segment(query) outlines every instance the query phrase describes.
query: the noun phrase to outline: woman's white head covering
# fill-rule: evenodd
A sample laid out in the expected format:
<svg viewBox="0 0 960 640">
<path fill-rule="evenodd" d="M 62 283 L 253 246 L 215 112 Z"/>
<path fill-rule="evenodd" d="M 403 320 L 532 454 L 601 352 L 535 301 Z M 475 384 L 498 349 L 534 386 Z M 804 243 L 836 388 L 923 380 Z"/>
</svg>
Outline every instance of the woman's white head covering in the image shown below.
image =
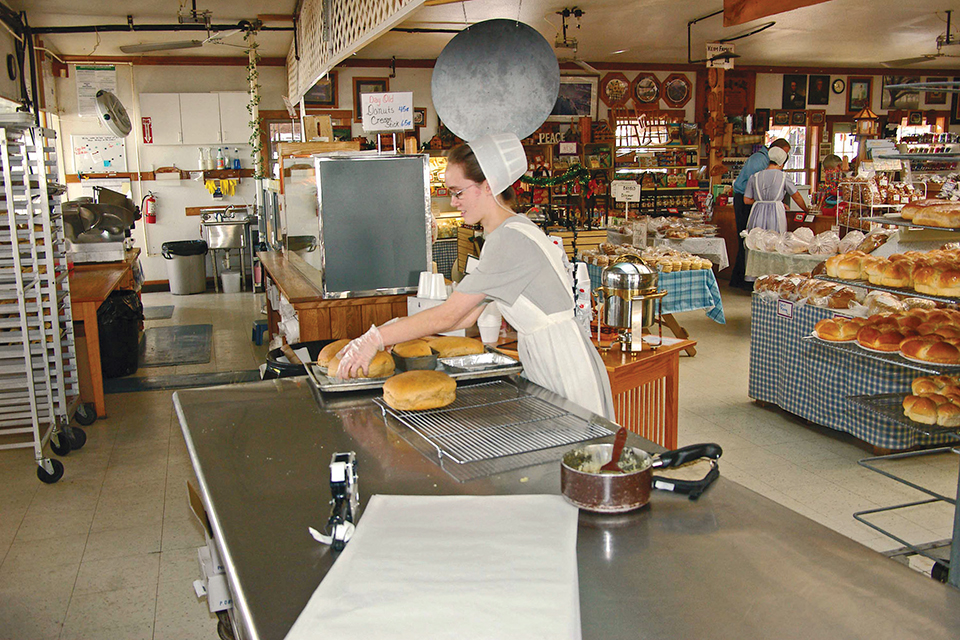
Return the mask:
<svg viewBox="0 0 960 640">
<path fill-rule="evenodd" d="M 774 147 L 776 146 L 768 148 L 768 157 L 770 161 L 780 166 L 784 165 L 788 158 L 788 153 L 780 147 Z"/>
<path fill-rule="evenodd" d="M 498 195 L 504 191 L 520 178 L 527 171 L 527 158 L 519 138 L 515 133 L 502 133 L 483 136 L 472 141 L 468 142 L 476 157 L 487 181 L 494 195 Z"/>
</svg>

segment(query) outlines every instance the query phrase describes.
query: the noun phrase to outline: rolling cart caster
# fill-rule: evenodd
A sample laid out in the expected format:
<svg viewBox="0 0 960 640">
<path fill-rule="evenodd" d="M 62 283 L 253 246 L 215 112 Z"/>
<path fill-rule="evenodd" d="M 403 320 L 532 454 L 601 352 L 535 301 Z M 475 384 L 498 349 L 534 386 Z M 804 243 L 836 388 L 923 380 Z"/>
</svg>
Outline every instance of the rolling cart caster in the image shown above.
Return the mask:
<svg viewBox="0 0 960 640">
<path fill-rule="evenodd" d="M 87 438 L 85 431 L 78 427 L 68 427 L 64 427 L 71 450 L 79 450 L 85 445 Z"/>
<path fill-rule="evenodd" d="M 53 434 L 50 439 L 50 448 L 55 454 L 62 457 L 67 455 L 72 451 L 71 441 L 65 429 L 61 429 Z"/>
<path fill-rule="evenodd" d="M 221 640 L 235 640 L 232 625 L 230 621 L 229 616 L 226 611 L 221 611 L 216 614 L 218 618 L 218 622 L 217 629 L 218 635 Z"/>
<path fill-rule="evenodd" d="M 931 570 L 931 577 L 936 580 L 942 583 L 946 583 L 949 576 L 949 566 L 941 561 L 936 561 Z"/>
<path fill-rule="evenodd" d="M 92 404 L 86 403 L 79 406 L 74 414 L 74 418 L 79 425 L 86 426 L 90 426 L 97 420 L 97 414 Z"/>
<path fill-rule="evenodd" d="M 55 459 L 44 458 L 38 467 L 37 474 L 39 479 L 46 484 L 51 484 L 55 483 L 61 479 L 64 473 L 64 467 L 62 463 Z"/>
</svg>

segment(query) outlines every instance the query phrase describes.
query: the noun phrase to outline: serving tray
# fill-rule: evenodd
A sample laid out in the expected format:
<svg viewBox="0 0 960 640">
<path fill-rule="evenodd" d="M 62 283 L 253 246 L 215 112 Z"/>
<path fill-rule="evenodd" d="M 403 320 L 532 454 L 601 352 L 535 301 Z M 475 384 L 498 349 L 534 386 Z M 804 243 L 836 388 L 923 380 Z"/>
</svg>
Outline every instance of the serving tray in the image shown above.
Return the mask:
<svg viewBox="0 0 960 640">
<path fill-rule="evenodd" d="M 438 359 L 436 370 L 445 373 L 455 380 L 469 380 L 502 377 L 522 372 L 523 368 L 520 362 L 493 349 L 488 347 L 486 352 L 481 354 Z M 357 378 L 346 380 L 327 376 L 325 370 L 314 363 L 309 363 L 305 367 L 310 381 L 322 392 L 341 392 L 380 389 L 388 378 Z"/>
</svg>

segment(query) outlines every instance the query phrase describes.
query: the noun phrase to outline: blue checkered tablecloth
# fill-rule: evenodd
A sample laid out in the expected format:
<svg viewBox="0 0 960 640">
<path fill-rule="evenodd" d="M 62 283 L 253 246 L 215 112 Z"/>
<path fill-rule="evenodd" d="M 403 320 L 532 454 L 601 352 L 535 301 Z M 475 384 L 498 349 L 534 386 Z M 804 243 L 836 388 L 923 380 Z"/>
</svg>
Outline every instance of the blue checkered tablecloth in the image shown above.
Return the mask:
<svg viewBox="0 0 960 640">
<path fill-rule="evenodd" d="M 817 322 L 835 315 L 837 311 L 804 305 L 793 305 L 790 318 L 778 315 L 776 301 L 765 300 L 754 293 L 751 311 L 751 330 L 749 396 L 757 400 L 774 404 L 789 412 L 823 426 L 846 432 L 874 446 L 889 449 L 904 449 L 920 445 L 943 443 L 954 440 L 948 436 L 932 438 L 893 422 L 848 401 L 846 397 L 852 395 L 908 392 L 913 378 L 924 374 L 902 367 L 832 350 L 800 338 L 810 335 Z"/>
<path fill-rule="evenodd" d="M 702 309 L 706 309 L 706 315 L 717 323 L 726 324 L 719 288 L 714 273 L 709 269 L 700 270 L 659 273 L 658 285 L 661 290 L 667 290 L 668 294 L 662 299 L 662 313 L 671 314 Z M 595 289 L 601 286 L 601 275 L 604 268 L 591 264 L 587 264 L 592 288 Z"/>
</svg>

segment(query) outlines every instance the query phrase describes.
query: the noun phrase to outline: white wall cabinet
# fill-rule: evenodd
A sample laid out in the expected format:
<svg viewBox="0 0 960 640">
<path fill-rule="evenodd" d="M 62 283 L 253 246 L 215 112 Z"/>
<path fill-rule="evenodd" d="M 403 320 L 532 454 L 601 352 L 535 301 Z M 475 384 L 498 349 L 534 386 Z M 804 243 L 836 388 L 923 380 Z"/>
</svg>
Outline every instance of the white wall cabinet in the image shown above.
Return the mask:
<svg viewBox="0 0 960 640">
<path fill-rule="evenodd" d="M 247 111 L 248 95 L 244 92 L 211 92 L 207 93 L 140 93 L 140 110 L 142 116 L 151 118 L 154 145 L 180 145 L 247 144 L 250 137 L 249 123 L 250 117 Z"/>
<path fill-rule="evenodd" d="M 140 97 L 140 112 L 142 118 L 150 118 L 153 137 L 153 145 L 175 145 L 182 144 L 181 119 L 179 94 L 164 94 L 142 93 Z M 138 135 L 143 135 L 142 126 Z M 134 129 L 138 128 L 138 123 L 134 123 Z"/>
</svg>

